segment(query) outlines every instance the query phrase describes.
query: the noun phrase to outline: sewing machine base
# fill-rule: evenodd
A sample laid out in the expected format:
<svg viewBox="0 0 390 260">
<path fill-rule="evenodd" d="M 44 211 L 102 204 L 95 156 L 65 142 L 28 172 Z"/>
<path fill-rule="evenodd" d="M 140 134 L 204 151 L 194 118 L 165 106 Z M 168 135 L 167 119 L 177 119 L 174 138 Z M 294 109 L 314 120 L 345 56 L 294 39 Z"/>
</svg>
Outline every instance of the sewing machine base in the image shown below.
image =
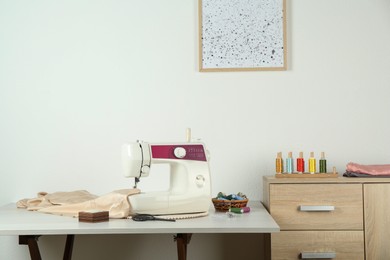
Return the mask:
<svg viewBox="0 0 390 260">
<path fill-rule="evenodd" d="M 208 212 L 211 202 L 210 198 L 206 195 L 200 196 L 189 196 L 185 194 L 172 195 L 170 192 L 152 192 L 150 193 L 142 193 L 129 196 L 129 202 L 132 208 L 130 214 L 141 214 L 164 215 L 187 214 L 195 213 Z"/>
</svg>

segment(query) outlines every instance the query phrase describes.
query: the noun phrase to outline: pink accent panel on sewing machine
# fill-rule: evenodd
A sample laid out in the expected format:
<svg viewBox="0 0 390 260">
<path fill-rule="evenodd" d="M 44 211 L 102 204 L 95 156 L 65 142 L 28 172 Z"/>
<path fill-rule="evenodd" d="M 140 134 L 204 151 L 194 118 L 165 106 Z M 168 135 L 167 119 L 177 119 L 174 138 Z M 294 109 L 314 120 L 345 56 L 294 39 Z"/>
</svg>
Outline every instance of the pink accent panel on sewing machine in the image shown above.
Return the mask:
<svg viewBox="0 0 390 260">
<path fill-rule="evenodd" d="M 152 158 L 157 159 L 177 159 L 190 160 L 203 161 L 207 161 L 205 151 L 203 145 L 188 145 L 182 144 L 180 145 L 151 145 Z"/>
</svg>

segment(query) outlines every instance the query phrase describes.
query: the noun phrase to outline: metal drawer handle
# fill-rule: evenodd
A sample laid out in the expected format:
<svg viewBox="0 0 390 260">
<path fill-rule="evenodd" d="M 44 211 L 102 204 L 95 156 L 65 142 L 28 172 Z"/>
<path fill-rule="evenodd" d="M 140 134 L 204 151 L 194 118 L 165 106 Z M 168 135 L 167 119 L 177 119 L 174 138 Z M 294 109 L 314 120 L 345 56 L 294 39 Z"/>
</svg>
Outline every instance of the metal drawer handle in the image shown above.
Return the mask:
<svg viewBox="0 0 390 260">
<path fill-rule="evenodd" d="M 335 210 L 335 206 L 313 206 L 301 205 L 299 208 L 300 211 L 333 211 Z"/>
<path fill-rule="evenodd" d="M 332 259 L 336 258 L 336 252 L 302 252 L 301 255 L 301 259 Z"/>
</svg>

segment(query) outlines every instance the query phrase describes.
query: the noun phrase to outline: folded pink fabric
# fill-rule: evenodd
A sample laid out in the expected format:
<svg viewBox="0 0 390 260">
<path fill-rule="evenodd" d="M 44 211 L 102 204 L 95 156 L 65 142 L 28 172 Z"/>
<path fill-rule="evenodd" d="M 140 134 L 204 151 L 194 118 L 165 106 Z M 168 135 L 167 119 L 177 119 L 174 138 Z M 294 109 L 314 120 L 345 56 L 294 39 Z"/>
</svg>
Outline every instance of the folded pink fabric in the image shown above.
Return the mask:
<svg viewBox="0 0 390 260">
<path fill-rule="evenodd" d="M 347 164 L 346 172 L 352 172 L 364 174 L 373 175 L 390 175 L 390 164 L 376 165 L 363 165 L 351 162 Z"/>
</svg>

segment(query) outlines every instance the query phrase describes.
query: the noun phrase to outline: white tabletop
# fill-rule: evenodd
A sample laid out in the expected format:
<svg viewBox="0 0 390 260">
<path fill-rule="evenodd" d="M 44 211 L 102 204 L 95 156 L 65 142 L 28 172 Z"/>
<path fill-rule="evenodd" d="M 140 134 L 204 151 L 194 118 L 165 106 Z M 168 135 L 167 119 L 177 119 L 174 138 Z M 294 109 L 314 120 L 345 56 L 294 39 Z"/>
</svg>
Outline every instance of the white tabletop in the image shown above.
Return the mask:
<svg viewBox="0 0 390 260">
<path fill-rule="evenodd" d="M 137 222 L 130 219 L 111 219 L 107 222 L 95 223 L 89 223 L 79 222 L 77 218 L 67 217 L 28 211 L 24 209 L 17 209 L 15 203 L 0 207 L 0 235 L 54 235 L 77 234 L 149 234 L 182 233 L 264 233 L 279 232 L 280 228 L 271 216 L 259 201 L 248 203 L 251 209 L 250 213 L 238 214 L 234 214 L 232 218 L 223 212 L 217 212 L 211 207 L 208 216 L 190 219 L 177 220 L 176 222 L 156 221 Z"/>
</svg>

